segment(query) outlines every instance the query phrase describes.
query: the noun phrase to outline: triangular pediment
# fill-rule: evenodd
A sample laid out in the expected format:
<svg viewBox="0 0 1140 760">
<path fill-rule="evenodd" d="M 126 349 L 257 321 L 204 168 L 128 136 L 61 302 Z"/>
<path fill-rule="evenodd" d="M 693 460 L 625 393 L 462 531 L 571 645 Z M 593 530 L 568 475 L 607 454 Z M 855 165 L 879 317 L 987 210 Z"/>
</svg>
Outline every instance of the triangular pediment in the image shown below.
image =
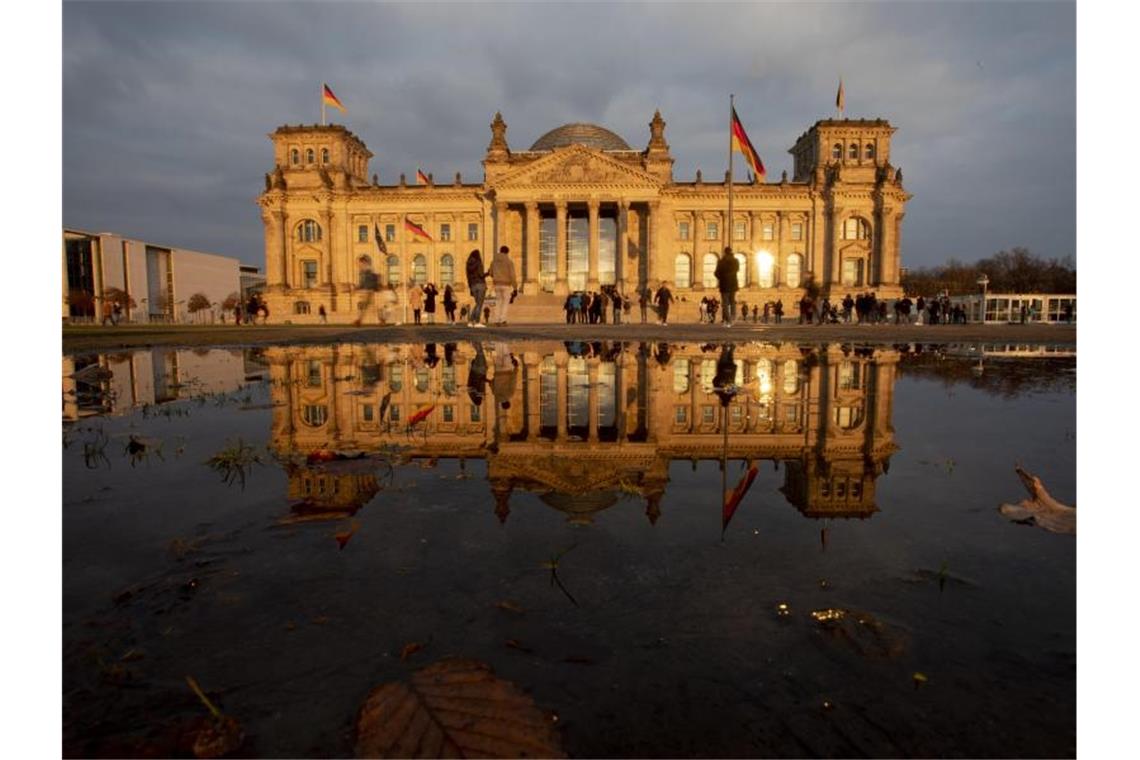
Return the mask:
<svg viewBox="0 0 1140 760">
<path fill-rule="evenodd" d="M 554 150 L 549 156 L 545 156 L 503 177 L 496 185 L 498 189 L 525 188 L 538 188 L 551 189 L 568 186 L 576 188 L 660 188 L 660 180 L 638 168 L 629 165 L 606 155 L 601 151 L 581 145 L 571 145 Z"/>
</svg>

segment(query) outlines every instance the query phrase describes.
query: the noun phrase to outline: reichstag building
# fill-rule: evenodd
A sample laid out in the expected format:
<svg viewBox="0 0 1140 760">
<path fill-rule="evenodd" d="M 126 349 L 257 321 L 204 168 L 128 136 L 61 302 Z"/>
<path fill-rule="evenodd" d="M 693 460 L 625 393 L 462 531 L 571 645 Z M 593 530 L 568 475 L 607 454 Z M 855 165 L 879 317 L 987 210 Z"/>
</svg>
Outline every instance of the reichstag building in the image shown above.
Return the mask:
<svg viewBox="0 0 1140 760">
<path fill-rule="evenodd" d="M 559 322 L 567 293 L 613 287 L 636 302 L 639 291 L 667 282 L 678 299 L 670 316 L 677 321 L 697 321 L 697 302 L 716 291 L 715 259 L 730 244 L 740 260 L 740 300 L 753 305 L 782 300 L 788 314 L 810 288 L 833 300 L 871 290 L 881 298 L 900 297 L 900 233 L 907 200 L 900 171 L 889 162 L 893 127 L 885 120 L 818 120 L 791 147 L 793 171 L 776 181 L 738 179 L 733 186 L 733 219 L 728 220 L 728 174 L 677 182 L 661 113 L 654 113 L 646 146 L 638 150 L 612 131 L 593 124 L 565 124 L 542 135 L 526 150 L 511 149 L 503 117 L 495 114 L 481 183 L 464 182 L 463 177 L 380 184 L 368 165 L 373 155 L 358 137 L 341 125 L 283 126 L 272 133 L 276 163 L 258 200 L 265 228 L 266 299 L 272 322 L 315 323 L 322 305 L 330 322 L 353 322 L 365 297 L 363 272 L 371 270 L 402 296 L 409 282 L 452 285 L 461 304 L 469 302 L 463 268 L 471 248 L 480 248 L 489 267 L 490 252 L 508 244 L 520 282 L 520 294 L 510 315 L 513 321 Z"/>
</svg>

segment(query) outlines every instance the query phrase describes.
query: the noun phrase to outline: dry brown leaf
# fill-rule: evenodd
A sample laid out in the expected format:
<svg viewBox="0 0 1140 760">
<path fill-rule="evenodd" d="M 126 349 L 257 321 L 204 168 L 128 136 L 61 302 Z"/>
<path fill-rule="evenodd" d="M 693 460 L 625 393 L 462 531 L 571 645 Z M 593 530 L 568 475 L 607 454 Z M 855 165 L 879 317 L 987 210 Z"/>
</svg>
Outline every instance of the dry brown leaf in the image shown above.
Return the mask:
<svg viewBox="0 0 1140 760">
<path fill-rule="evenodd" d="M 509 600 L 503 600 L 496 603 L 496 606 L 500 609 L 517 614 L 523 614 L 524 610 L 521 606 Z"/>
<path fill-rule="evenodd" d="M 447 659 L 428 666 L 414 673 L 408 682 L 393 682 L 381 685 L 369 694 L 359 713 L 356 725 L 356 753 L 358 757 L 565 757 L 554 725 L 555 719 L 537 707 L 533 700 L 512 683 L 496 678 L 489 665 L 469 659 Z"/>
<path fill-rule="evenodd" d="M 423 649 L 424 644 L 417 642 L 409 642 L 402 648 L 400 656 L 400 661 L 406 661 L 409 657 Z"/>
</svg>

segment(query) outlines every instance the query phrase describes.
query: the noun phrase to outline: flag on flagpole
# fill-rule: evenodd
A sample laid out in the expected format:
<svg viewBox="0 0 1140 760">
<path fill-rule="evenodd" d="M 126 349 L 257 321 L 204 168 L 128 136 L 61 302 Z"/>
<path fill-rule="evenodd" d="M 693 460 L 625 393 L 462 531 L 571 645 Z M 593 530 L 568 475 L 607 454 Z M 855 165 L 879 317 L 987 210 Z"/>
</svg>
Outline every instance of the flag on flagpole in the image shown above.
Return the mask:
<svg viewBox="0 0 1140 760">
<path fill-rule="evenodd" d="M 836 106 L 840 113 L 842 114 L 845 108 L 845 95 L 842 78 L 840 78 L 836 99 Z"/>
<path fill-rule="evenodd" d="M 380 229 L 378 224 L 374 224 L 374 231 L 375 241 L 380 254 L 387 255 L 388 251 Z"/>
<path fill-rule="evenodd" d="M 347 113 L 346 109 L 327 84 L 323 84 L 323 89 L 322 104 L 331 106 L 340 110 L 342 114 Z"/>
<path fill-rule="evenodd" d="M 763 182 L 767 172 L 758 154 L 752 145 L 733 107 L 731 129 L 733 150 L 741 152 L 746 158 L 756 176 L 757 180 Z"/>
<path fill-rule="evenodd" d="M 430 183 L 429 182 L 427 175 L 418 168 L 417 169 L 416 176 L 416 180 L 417 184 L 425 185 Z"/>
<path fill-rule="evenodd" d="M 433 238 L 421 227 L 408 219 L 405 219 L 405 228 L 414 235 L 428 241 L 433 241 Z"/>
</svg>

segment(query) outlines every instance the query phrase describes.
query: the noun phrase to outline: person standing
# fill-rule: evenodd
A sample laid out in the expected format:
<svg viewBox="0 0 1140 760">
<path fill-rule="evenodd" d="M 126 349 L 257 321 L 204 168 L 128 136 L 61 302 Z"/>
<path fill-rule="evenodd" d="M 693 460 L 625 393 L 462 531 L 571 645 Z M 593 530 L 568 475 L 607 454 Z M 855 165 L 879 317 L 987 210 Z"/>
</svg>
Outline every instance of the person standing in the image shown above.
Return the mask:
<svg viewBox="0 0 1140 760">
<path fill-rule="evenodd" d="M 666 283 L 664 281 L 656 292 L 655 298 L 661 325 L 667 325 L 668 314 L 670 305 L 674 298 Z"/>
<path fill-rule="evenodd" d="M 736 293 L 739 288 L 738 281 L 739 263 L 733 254 L 730 246 L 726 246 L 722 256 L 717 265 L 715 273 L 721 297 L 722 321 L 726 327 L 731 327 L 736 316 L 735 297 Z"/>
<path fill-rule="evenodd" d="M 517 287 L 517 278 L 514 264 L 509 255 L 509 247 L 503 244 L 494 256 L 491 264 L 490 275 L 493 280 L 496 300 L 494 313 L 492 315 L 491 322 L 498 325 L 505 325 L 507 321 L 508 308 L 513 292 Z"/>
<path fill-rule="evenodd" d="M 319 315 L 319 319 L 321 324 L 327 324 L 327 313 L 324 305 L 321 304 L 318 311 Z"/>
<path fill-rule="evenodd" d="M 480 320 L 483 312 L 483 304 L 486 294 L 486 279 L 487 273 L 484 268 L 482 257 L 479 249 L 473 249 L 467 259 L 465 269 L 468 288 L 475 302 L 470 314 L 468 325 L 472 327 L 485 327 Z"/>
<path fill-rule="evenodd" d="M 408 289 L 408 306 L 413 309 L 414 319 L 414 324 L 421 325 L 421 313 L 423 306 L 423 298 L 424 294 L 421 286 L 413 282 Z"/>
<path fill-rule="evenodd" d="M 649 295 L 649 291 L 647 287 L 644 286 L 638 289 L 639 296 L 638 300 L 641 317 L 641 323 L 644 324 L 647 322 L 647 317 L 648 305 L 650 300 Z"/>
<path fill-rule="evenodd" d="M 433 283 L 429 282 L 423 287 L 424 299 L 424 310 L 429 324 L 435 324 L 434 320 L 436 309 L 436 299 L 440 292 Z"/>
<path fill-rule="evenodd" d="M 775 324 L 782 324 L 783 309 L 782 299 L 776 302 L 773 309 L 775 318 Z"/>
<path fill-rule="evenodd" d="M 449 284 L 445 286 L 443 297 L 443 304 L 445 313 L 448 323 L 455 323 L 455 314 L 457 303 L 452 286 Z"/>
</svg>

